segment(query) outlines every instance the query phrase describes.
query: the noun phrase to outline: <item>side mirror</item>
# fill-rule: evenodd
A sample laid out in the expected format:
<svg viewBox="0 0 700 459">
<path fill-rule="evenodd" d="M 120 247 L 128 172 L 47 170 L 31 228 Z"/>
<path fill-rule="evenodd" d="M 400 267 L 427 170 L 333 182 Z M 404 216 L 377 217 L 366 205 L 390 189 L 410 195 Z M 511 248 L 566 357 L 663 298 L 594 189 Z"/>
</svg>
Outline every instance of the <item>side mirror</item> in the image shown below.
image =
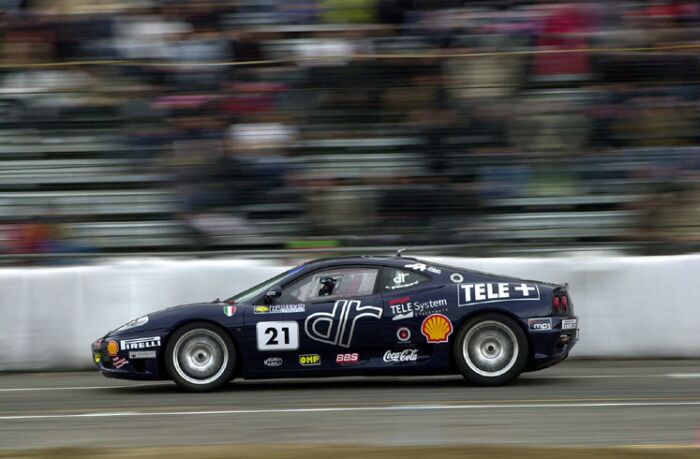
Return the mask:
<svg viewBox="0 0 700 459">
<path fill-rule="evenodd" d="M 266 304 L 270 304 L 275 301 L 274 300 L 282 295 L 282 291 L 280 286 L 273 286 L 273 287 L 269 289 L 265 296 L 265 300 Z"/>
</svg>

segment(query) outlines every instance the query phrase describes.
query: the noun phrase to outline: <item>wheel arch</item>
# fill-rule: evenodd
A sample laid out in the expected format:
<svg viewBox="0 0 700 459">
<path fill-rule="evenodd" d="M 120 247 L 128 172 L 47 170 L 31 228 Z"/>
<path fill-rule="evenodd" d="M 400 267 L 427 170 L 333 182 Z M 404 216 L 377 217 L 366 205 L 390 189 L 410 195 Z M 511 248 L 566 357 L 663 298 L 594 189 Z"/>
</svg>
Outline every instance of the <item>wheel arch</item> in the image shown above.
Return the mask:
<svg viewBox="0 0 700 459">
<path fill-rule="evenodd" d="M 529 331 L 524 325 L 521 318 L 511 311 L 506 309 L 490 307 L 469 312 L 460 318 L 459 323 L 456 325 L 450 341 L 450 371 L 454 372 L 458 370 L 456 364 L 453 350 L 456 343 L 456 338 L 463 327 L 472 319 L 481 315 L 492 314 L 499 314 L 514 320 L 522 330 L 526 338 L 528 347 L 528 364 L 533 359 L 533 347 Z"/>
<path fill-rule="evenodd" d="M 180 321 L 173 325 L 166 336 L 162 339 L 160 356 L 158 364 L 160 375 L 168 376 L 166 365 L 166 350 L 172 336 L 176 331 L 185 326 L 192 323 L 207 323 L 215 326 L 224 331 L 230 338 L 233 344 L 235 356 L 236 356 L 234 369 L 234 376 L 238 376 L 241 370 L 242 360 L 240 351 L 241 347 L 238 338 L 235 334 L 231 333 L 229 329 L 217 321 L 210 318 L 188 318 Z"/>
</svg>

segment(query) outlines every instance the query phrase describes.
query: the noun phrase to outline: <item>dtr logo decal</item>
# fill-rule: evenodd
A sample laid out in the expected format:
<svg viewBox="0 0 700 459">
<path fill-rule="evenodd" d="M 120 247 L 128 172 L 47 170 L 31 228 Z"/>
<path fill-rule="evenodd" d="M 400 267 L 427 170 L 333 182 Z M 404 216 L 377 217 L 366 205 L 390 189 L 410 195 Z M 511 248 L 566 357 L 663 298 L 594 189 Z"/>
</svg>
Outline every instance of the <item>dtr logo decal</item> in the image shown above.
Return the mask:
<svg viewBox="0 0 700 459">
<path fill-rule="evenodd" d="M 320 312 L 312 314 L 306 318 L 304 326 L 306 334 L 310 339 L 320 342 L 343 347 L 349 348 L 351 344 L 356 323 L 360 318 L 367 317 L 380 319 L 382 315 L 382 309 L 374 306 L 362 306 L 360 300 L 339 300 L 335 302 L 332 312 Z M 337 326 L 334 322 L 337 318 Z"/>
</svg>

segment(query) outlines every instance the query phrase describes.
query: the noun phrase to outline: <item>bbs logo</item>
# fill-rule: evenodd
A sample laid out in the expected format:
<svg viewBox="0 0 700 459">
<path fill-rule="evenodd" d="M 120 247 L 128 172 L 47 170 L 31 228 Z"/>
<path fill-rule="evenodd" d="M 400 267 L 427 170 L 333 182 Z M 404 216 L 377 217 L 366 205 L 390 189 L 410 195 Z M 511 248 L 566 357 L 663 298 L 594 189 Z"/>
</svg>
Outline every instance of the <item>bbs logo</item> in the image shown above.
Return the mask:
<svg viewBox="0 0 700 459">
<path fill-rule="evenodd" d="M 357 353 L 345 353 L 343 354 L 338 354 L 336 358 L 336 363 L 342 364 L 355 363 L 359 362 L 359 354 Z"/>
</svg>

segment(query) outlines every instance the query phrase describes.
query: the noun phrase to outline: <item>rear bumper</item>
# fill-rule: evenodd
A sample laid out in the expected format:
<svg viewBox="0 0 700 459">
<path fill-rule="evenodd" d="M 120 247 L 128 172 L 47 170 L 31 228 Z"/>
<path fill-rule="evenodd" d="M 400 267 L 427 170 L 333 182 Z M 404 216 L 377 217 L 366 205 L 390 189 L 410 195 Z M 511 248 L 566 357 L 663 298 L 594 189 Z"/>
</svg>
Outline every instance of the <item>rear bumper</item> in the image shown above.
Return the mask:
<svg viewBox="0 0 700 459">
<path fill-rule="evenodd" d="M 579 322 L 577 317 L 573 316 L 565 317 L 552 317 L 551 325 L 551 330 L 540 330 L 534 331 L 531 329 L 529 334 L 531 349 L 531 358 L 525 371 L 534 371 L 542 369 L 555 364 L 565 359 L 579 339 Z"/>
</svg>

